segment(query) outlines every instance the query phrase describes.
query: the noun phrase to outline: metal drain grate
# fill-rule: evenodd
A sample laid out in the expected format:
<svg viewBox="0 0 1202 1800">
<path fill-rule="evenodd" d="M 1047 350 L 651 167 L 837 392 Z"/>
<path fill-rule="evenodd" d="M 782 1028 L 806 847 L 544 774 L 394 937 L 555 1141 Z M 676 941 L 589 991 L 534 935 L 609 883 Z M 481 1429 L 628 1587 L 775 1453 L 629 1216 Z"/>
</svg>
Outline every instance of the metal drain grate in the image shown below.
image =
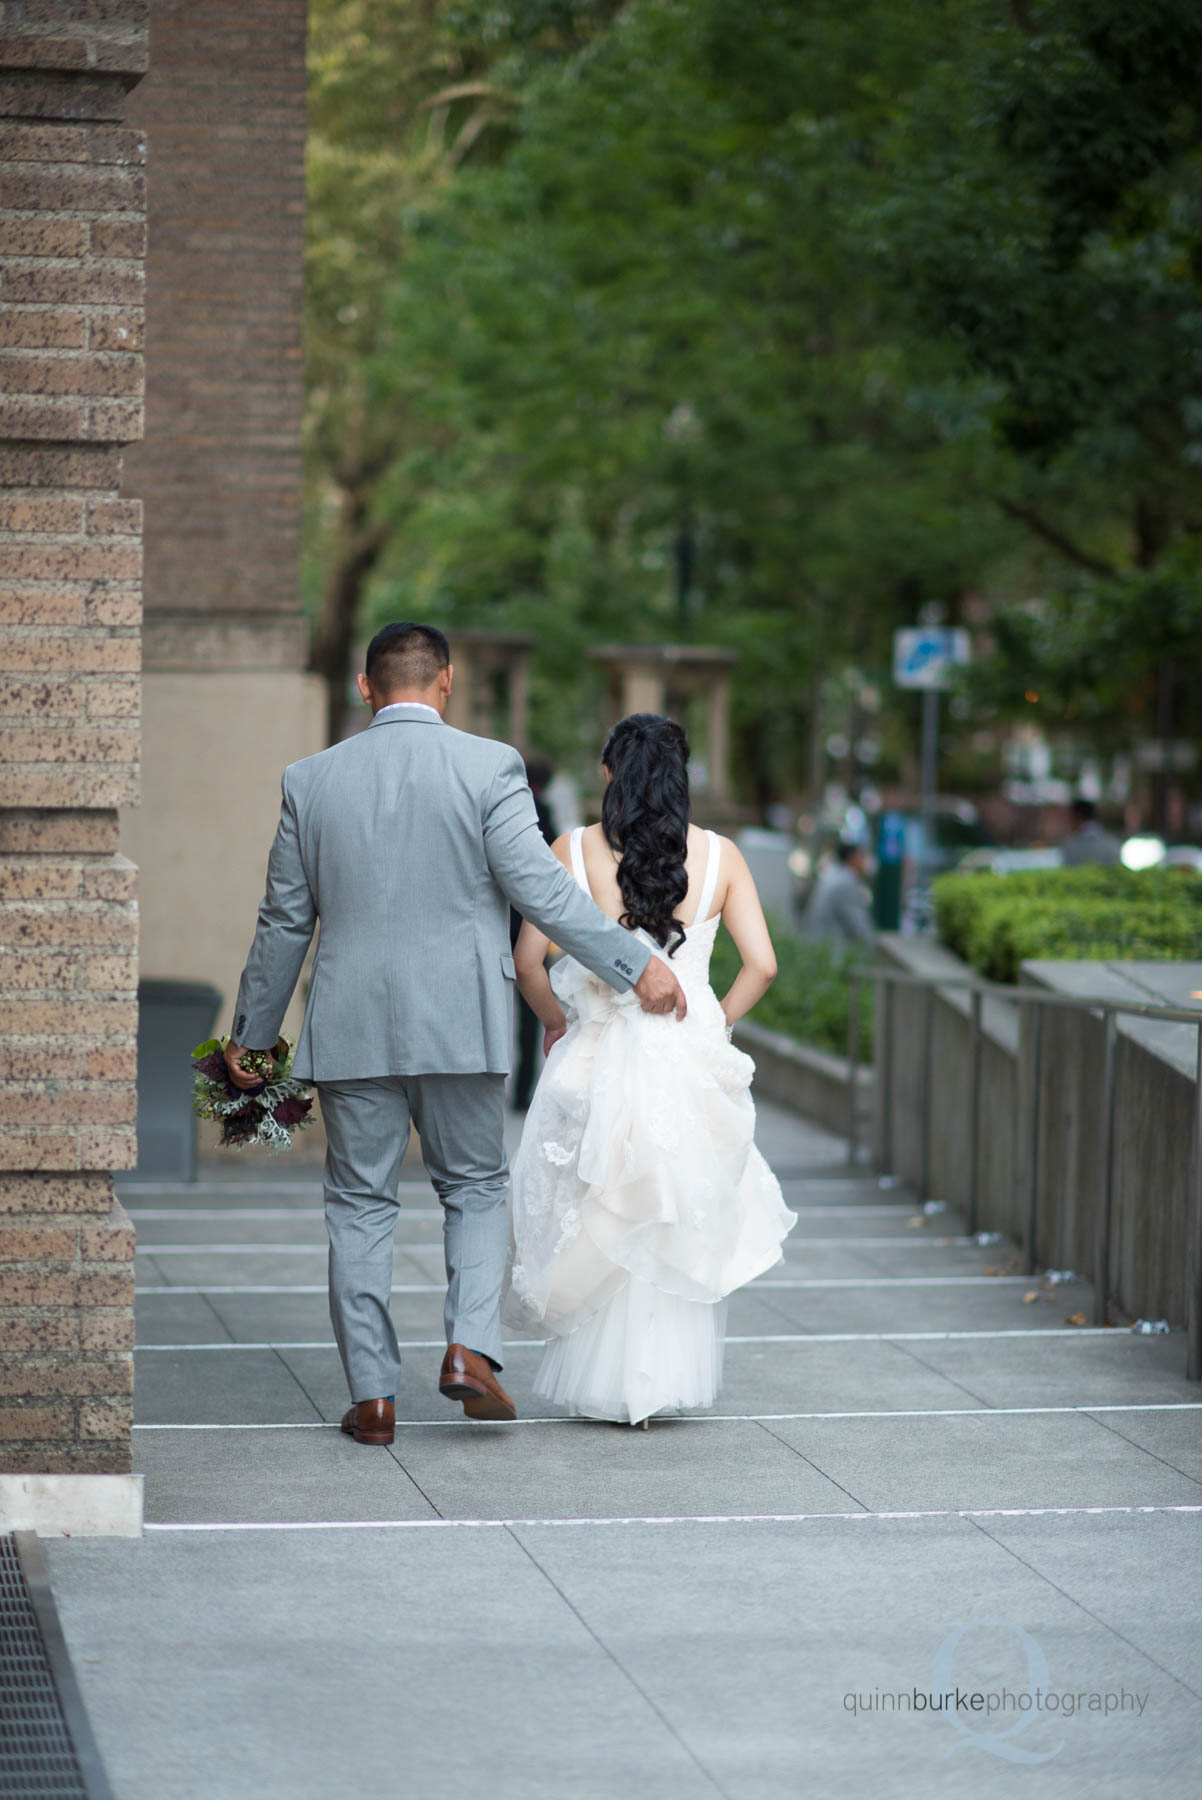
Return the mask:
<svg viewBox="0 0 1202 1800">
<path fill-rule="evenodd" d="M 112 1794 L 100 1764 L 77 1690 L 35 1533 L 0 1534 L 0 1796 L 7 1800 L 109 1800 Z"/>
</svg>

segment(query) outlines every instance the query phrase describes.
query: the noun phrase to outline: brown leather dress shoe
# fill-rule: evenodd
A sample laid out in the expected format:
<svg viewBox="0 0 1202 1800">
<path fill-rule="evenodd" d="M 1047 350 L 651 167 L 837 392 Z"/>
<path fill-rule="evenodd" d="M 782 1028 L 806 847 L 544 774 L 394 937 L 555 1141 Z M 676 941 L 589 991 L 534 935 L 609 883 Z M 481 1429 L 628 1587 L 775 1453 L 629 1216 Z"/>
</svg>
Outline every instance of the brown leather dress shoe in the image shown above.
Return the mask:
<svg viewBox="0 0 1202 1800">
<path fill-rule="evenodd" d="M 342 1417 L 341 1430 L 355 1439 L 358 1443 L 372 1445 L 386 1445 L 394 1442 L 395 1402 L 386 1398 L 366 1399 L 351 1407 Z"/>
<path fill-rule="evenodd" d="M 512 1421 L 516 1419 L 516 1410 L 513 1402 L 500 1385 L 488 1360 L 460 1344 L 454 1343 L 449 1346 L 443 1361 L 439 1381 L 439 1391 L 446 1399 L 462 1402 L 465 1414 L 472 1419 Z"/>
</svg>

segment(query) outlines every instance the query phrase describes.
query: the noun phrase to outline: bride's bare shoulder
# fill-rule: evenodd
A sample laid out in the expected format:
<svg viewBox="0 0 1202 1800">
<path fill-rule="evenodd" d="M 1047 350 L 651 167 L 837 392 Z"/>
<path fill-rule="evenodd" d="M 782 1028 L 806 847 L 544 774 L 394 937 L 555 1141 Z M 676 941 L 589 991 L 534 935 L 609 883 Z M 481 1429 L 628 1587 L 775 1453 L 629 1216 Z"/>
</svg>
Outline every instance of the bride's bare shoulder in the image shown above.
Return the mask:
<svg viewBox="0 0 1202 1800">
<path fill-rule="evenodd" d="M 567 832 L 559 835 L 550 845 L 552 852 L 565 867 L 571 867 L 571 833 Z"/>
<path fill-rule="evenodd" d="M 597 860 L 600 864 L 613 859 L 613 853 L 600 822 L 585 826 L 582 837 L 582 847 L 588 861 Z"/>
</svg>

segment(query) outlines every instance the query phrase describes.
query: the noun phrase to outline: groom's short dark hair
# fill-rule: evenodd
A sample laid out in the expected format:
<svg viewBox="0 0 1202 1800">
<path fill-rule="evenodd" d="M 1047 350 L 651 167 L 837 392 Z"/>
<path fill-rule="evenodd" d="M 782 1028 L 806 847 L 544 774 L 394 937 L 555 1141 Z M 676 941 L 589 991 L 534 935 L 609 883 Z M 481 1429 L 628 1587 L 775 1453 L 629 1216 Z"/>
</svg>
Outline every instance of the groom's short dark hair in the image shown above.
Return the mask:
<svg viewBox="0 0 1202 1800">
<path fill-rule="evenodd" d="M 450 663 L 450 648 L 446 636 L 436 627 L 410 622 L 398 622 L 386 625 L 374 636 L 367 650 L 365 669 L 367 677 L 377 692 L 386 694 L 404 689 L 426 689 Z"/>
</svg>

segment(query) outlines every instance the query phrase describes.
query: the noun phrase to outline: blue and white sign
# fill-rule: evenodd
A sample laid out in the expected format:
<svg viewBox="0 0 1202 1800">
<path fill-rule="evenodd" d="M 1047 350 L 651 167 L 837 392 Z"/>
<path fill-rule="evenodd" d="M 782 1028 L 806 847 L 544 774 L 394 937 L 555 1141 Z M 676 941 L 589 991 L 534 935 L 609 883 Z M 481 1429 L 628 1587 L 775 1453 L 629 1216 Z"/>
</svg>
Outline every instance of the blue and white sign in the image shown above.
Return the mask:
<svg viewBox="0 0 1202 1800">
<path fill-rule="evenodd" d="M 965 630 L 939 627 L 920 627 L 899 630 L 894 633 L 894 683 L 903 688 L 938 690 L 950 685 L 949 677 L 952 669 L 970 661 L 969 633 Z"/>
</svg>

